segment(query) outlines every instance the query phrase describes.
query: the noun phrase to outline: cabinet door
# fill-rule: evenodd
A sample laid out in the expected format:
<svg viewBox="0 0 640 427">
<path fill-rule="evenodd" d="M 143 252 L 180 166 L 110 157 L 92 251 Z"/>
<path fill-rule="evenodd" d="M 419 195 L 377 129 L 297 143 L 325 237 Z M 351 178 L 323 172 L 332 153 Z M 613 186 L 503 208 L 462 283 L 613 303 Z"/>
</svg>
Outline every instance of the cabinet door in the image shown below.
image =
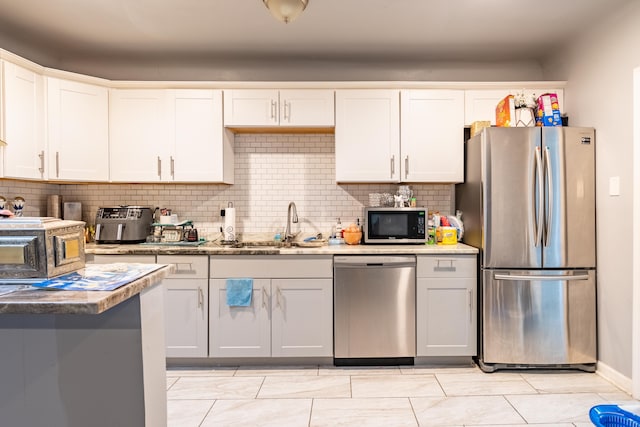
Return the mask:
<svg viewBox="0 0 640 427">
<path fill-rule="evenodd" d="M 222 90 L 174 90 L 171 97 L 172 102 L 171 113 L 174 118 L 173 141 L 170 159 L 170 177 L 173 181 L 192 182 L 233 182 L 233 155 L 230 138 L 225 138 L 222 121 L 223 117 L 222 108 Z"/>
<path fill-rule="evenodd" d="M 45 179 L 44 104 L 44 86 L 42 76 L 34 72 L 9 62 L 2 61 L 4 78 L 3 84 L 4 106 L 4 139 L 7 144 L 4 148 L 3 162 L 4 176 L 14 178 Z"/>
<path fill-rule="evenodd" d="M 476 121 L 491 121 L 491 125 L 495 125 L 496 121 L 496 116 L 495 112 L 498 102 L 508 95 L 512 93 L 509 89 L 489 89 L 485 90 L 482 89 L 478 90 L 465 90 L 465 117 L 464 121 L 465 125 L 470 125 Z"/>
<path fill-rule="evenodd" d="M 280 114 L 279 122 L 281 126 L 301 126 L 334 127 L 334 92 L 331 90 L 281 90 L 279 94 L 280 104 L 279 112 Z"/>
<path fill-rule="evenodd" d="M 170 167 L 168 152 L 169 140 L 166 90 L 111 89 L 109 99 L 109 115 L 110 175 L 112 181 L 131 182 L 157 182 L 169 179 Z"/>
<path fill-rule="evenodd" d="M 184 279 L 166 278 L 163 282 L 165 293 L 165 329 L 166 357 L 207 357 L 208 353 L 208 279 Z"/>
<path fill-rule="evenodd" d="M 272 279 L 272 356 L 277 357 L 307 356 L 328 357 L 333 356 L 333 285 L 331 279 Z"/>
<path fill-rule="evenodd" d="M 277 90 L 224 90 L 224 126 L 272 126 L 278 124 L 279 112 L 279 95 Z"/>
<path fill-rule="evenodd" d="M 417 311 L 416 315 L 417 327 L 417 356 L 473 356 L 477 354 L 476 335 L 476 311 L 475 278 L 417 278 Z"/>
<path fill-rule="evenodd" d="M 337 90 L 336 95 L 336 122 L 335 135 L 336 181 L 341 182 L 398 182 L 400 178 L 400 127 L 399 90 Z"/>
<path fill-rule="evenodd" d="M 165 293 L 165 335 L 167 357 L 208 357 L 208 255 L 157 255 L 157 264 L 171 264 L 175 265 L 175 271 L 163 281 Z"/>
<path fill-rule="evenodd" d="M 226 302 L 226 279 L 210 279 L 210 288 L 209 353 L 210 357 L 267 357 L 271 355 L 270 283 L 270 279 L 254 279 L 253 292 L 251 306 L 247 307 L 229 307 Z"/>
<path fill-rule="evenodd" d="M 103 87 L 54 78 L 47 78 L 47 122 L 49 178 L 65 180 L 108 181 L 109 177 L 108 117 L 108 90 Z"/>
<path fill-rule="evenodd" d="M 462 182 L 464 178 L 464 92 L 457 90 L 407 90 L 401 93 L 401 150 L 402 156 L 400 181 L 405 182 Z"/>
</svg>

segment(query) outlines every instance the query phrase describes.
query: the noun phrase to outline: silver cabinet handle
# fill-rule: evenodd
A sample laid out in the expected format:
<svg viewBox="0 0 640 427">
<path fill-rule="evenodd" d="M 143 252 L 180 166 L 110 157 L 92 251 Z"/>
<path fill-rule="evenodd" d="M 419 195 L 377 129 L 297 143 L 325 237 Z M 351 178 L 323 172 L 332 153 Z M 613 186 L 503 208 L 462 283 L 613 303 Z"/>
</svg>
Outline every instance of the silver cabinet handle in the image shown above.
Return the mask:
<svg viewBox="0 0 640 427">
<path fill-rule="evenodd" d="M 454 269 L 455 267 L 455 259 L 436 259 L 436 264 L 435 269 L 442 268 L 447 268 Z"/>
<path fill-rule="evenodd" d="M 290 122 L 291 114 L 291 107 L 290 103 L 285 101 L 283 106 L 284 110 L 284 120 L 288 122 Z"/>
<path fill-rule="evenodd" d="M 408 177 L 409 169 L 409 159 L 408 154 L 405 159 L 405 179 L 409 178 Z"/>
<path fill-rule="evenodd" d="M 196 274 L 196 272 L 193 267 L 192 263 L 174 263 L 174 264 L 176 268 L 173 274 L 174 275 L 191 275 Z M 185 268 L 180 268 L 181 265 L 185 266 L 183 267 Z"/>
<path fill-rule="evenodd" d="M 174 156 L 170 156 L 170 173 L 172 178 L 175 178 Z"/>
<path fill-rule="evenodd" d="M 202 308 L 204 303 L 204 295 L 203 291 L 201 287 L 198 287 L 198 308 Z"/>
<path fill-rule="evenodd" d="M 44 174 L 45 168 L 44 149 L 38 154 L 38 158 L 39 156 L 41 167 L 40 165 L 39 172 L 42 174 Z"/>
<path fill-rule="evenodd" d="M 59 177 L 59 152 L 56 152 L 56 177 Z"/>
<path fill-rule="evenodd" d="M 282 308 L 282 304 L 281 299 L 282 295 L 281 288 L 279 287 L 277 287 L 276 296 L 276 307 L 283 309 Z"/>
<path fill-rule="evenodd" d="M 469 308 L 469 323 L 472 323 L 473 319 L 472 313 L 473 309 L 473 290 L 470 289 L 468 292 L 469 300 L 469 304 L 468 302 Z"/>
<path fill-rule="evenodd" d="M 273 100 L 271 100 L 271 119 L 276 122 L 277 122 L 277 115 L 276 117 L 277 109 L 277 102 Z"/>
<path fill-rule="evenodd" d="M 545 169 L 547 192 L 548 199 L 547 204 L 547 211 L 545 217 L 545 241 L 544 246 L 549 246 L 549 237 L 551 229 L 552 223 L 551 225 L 553 209 L 554 208 L 553 203 L 554 194 L 553 193 L 553 183 L 552 178 L 551 167 L 550 152 L 549 147 L 545 147 Z"/>
<path fill-rule="evenodd" d="M 262 290 L 262 307 L 265 308 L 267 307 L 267 301 L 268 295 L 267 295 L 265 287 L 263 285 Z"/>
<path fill-rule="evenodd" d="M 392 178 L 395 172 L 395 155 L 392 155 L 390 162 L 391 172 L 391 176 Z"/>
<path fill-rule="evenodd" d="M 161 164 L 161 159 L 159 155 L 157 158 L 157 169 L 158 177 L 161 178 L 161 169 L 162 171 Z"/>
</svg>

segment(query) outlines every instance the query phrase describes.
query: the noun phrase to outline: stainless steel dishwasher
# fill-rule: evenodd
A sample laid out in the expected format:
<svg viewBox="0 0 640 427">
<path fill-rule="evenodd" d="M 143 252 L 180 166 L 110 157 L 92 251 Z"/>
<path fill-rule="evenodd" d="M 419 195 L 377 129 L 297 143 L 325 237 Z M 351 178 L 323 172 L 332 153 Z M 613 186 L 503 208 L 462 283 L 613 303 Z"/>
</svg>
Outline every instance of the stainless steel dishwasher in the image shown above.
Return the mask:
<svg viewBox="0 0 640 427">
<path fill-rule="evenodd" d="M 336 365 L 371 364 L 412 364 L 416 353 L 415 316 L 416 282 L 415 276 L 416 262 L 415 256 L 334 256 L 334 361 Z"/>
</svg>

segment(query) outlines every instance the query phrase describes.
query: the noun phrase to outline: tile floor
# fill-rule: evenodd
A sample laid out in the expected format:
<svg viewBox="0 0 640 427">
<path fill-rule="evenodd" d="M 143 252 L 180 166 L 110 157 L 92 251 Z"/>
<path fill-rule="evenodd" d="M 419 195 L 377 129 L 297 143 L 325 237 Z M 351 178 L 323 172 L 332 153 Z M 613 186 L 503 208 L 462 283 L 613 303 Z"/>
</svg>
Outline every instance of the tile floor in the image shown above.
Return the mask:
<svg viewBox="0 0 640 427">
<path fill-rule="evenodd" d="M 328 366 L 315 367 L 237 368 L 171 368 L 167 370 L 168 427 L 275 426 L 279 427 L 318 426 L 518 426 L 530 424 L 540 426 L 591 426 L 587 413 L 594 404 L 635 402 L 631 397 L 598 375 L 574 371 L 501 371 L 491 374 L 482 373 L 477 367 L 449 367 L 445 368 L 413 367 L 347 368 Z"/>
</svg>

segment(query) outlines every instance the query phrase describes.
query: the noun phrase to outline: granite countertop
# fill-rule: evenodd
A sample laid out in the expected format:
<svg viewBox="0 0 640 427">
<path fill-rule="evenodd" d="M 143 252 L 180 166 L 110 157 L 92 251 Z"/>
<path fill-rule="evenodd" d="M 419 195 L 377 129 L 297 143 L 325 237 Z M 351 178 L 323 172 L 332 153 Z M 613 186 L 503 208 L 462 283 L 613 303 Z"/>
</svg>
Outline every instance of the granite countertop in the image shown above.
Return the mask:
<svg viewBox="0 0 640 427">
<path fill-rule="evenodd" d="M 2 287 L 12 286 L 18 289 L 9 293 L 0 293 L 0 314 L 100 314 L 138 294 L 143 290 L 156 284 L 176 270 L 174 265 L 162 265 L 160 268 L 140 278 L 134 280 L 112 291 L 73 291 L 44 289 L 32 287 L 27 284 L 23 285 L 17 284 Z"/>
<path fill-rule="evenodd" d="M 407 254 L 426 255 L 477 254 L 479 249 L 461 243 L 452 245 L 328 245 L 317 247 L 284 247 L 270 246 L 263 242 L 250 243 L 244 247 L 236 248 L 228 246 L 223 246 L 214 242 L 209 242 L 196 246 L 182 246 L 143 244 L 116 245 L 112 244 L 99 244 L 91 243 L 86 245 L 86 254 L 113 255 L 258 255 L 336 255 L 381 254 Z"/>
</svg>

